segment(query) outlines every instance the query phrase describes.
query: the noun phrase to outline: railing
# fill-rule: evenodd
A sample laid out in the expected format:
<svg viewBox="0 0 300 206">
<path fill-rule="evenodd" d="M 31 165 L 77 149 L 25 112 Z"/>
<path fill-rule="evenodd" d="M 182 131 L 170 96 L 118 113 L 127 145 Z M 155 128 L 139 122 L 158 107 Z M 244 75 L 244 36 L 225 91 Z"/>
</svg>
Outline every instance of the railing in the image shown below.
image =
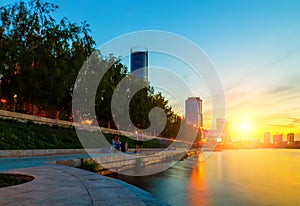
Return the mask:
<svg viewBox="0 0 300 206">
<path fill-rule="evenodd" d="M 0 117 L 3 119 L 14 119 L 22 122 L 31 121 L 35 123 L 42 124 L 52 125 L 56 125 L 64 127 L 72 127 L 72 122 L 55 119 L 31 115 L 20 113 L 13 112 L 4 110 L 0 110 Z"/>
<path fill-rule="evenodd" d="M 55 125 L 62 127 L 75 127 L 83 130 L 94 131 L 101 131 L 102 133 L 106 133 L 120 135 L 130 136 L 135 137 L 137 134 L 134 132 L 124 131 L 118 130 L 102 127 L 90 125 L 85 125 L 80 123 L 61 120 L 31 115 L 20 113 L 13 112 L 4 110 L 0 110 L 0 118 L 5 119 L 14 119 L 23 122 L 31 121 L 38 124 L 44 124 L 52 126 Z M 139 134 L 139 140 L 145 141 L 148 140 L 155 139 L 171 141 L 169 140 L 171 139 L 144 134 Z M 183 143 L 190 144 L 192 143 L 178 140 L 170 140 L 173 141 L 181 142 Z"/>
</svg>

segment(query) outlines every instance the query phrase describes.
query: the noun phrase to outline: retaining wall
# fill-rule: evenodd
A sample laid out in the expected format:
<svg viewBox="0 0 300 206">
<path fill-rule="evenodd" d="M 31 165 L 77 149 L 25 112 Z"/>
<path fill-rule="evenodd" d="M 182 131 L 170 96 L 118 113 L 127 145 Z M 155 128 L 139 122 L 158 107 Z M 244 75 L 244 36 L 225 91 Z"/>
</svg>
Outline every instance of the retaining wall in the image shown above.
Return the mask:
<svg viewBox="0 0 300 206">
<path fill-rule="evenodd" d="M 87 154 L 87 152 L 92 153 L 102 153 L 103 151 L 103 149 L 86 149 L 88 150 L 82 149 L 36 149 L 34 150 L 0 150 L 0 158 L 16 157 L 35 156 L 42 156 L 61 155 L 81 154 Z"/>
</svg>

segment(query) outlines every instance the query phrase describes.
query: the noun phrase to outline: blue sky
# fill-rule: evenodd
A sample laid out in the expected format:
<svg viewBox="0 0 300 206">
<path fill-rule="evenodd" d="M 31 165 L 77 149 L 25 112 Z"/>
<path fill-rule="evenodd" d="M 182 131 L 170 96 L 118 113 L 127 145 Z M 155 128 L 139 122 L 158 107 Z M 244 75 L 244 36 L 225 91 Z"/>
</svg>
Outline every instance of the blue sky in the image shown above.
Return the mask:
<svg viewBox="0 0 300 206">
<path fill-rule="evenodd" d="M 221 0 L 177 1 L 118 1 L 48 0 L 57 4 L 60 8 L 55 14 L 58 18 L 65 16 L 73 22 L 79 22 L 86 20 L 91 26 L 92 34 L 98 46 L 120 35 L 141 30 L 159 30 L 171 32 L 184 36 L 192 41 L 205 51 L 215 65 L 224 88 L 226 99 L 226 117 L 231 123 L 232 127 L 237 127 L 240 122 L 245 121 L 250 122 L 258 133 L 252 135 L 261 136 L 263 131 L 271 131 L 271 133 L 287 133 L 288 131 L 300 133 L 300 37 L 300 1 L 294 0 Z M 2 0 L 1 5 L 14 1 Z M 208 120 L 209 118 L 209 109 L 206 109 Z M 233 134 L 238 136 L 238 130 Z"/>
</svg>

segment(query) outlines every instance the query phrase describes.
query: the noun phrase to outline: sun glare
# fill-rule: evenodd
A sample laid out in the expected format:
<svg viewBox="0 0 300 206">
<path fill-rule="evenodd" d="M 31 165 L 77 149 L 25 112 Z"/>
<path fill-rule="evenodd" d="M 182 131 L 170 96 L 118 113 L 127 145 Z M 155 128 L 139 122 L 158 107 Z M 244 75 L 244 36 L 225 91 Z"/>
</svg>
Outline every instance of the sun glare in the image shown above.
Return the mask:
<svg viewBox="0 0 300 206">
<path fill-rule="evenodd" d="M 240 124 L 239 128 L 242 133 L 249 133 L 251 128 L 251 126 L 249 122 L 244 122 L 240 123 Z"/>
</svg>

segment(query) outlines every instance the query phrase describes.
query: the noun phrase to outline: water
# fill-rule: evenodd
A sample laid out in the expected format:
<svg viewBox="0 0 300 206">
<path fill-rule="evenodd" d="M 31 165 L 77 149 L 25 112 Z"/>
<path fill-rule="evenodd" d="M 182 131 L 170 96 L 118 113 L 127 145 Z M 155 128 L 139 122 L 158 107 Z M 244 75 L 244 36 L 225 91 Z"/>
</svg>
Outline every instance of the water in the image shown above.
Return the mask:
<svg viewBox="0 0 300 206">
<path fill-rule="evenodd" d="M 139 187 L 149 192 L 155 196 L 174 206 L 192 205 L 190 206 L 207 205 L 277 205 L 300 205 L 300 150 L 266 149 L 255 149 L 251 150 L 227 150 L 220 152 L 214 152 L 210 158 L 204 162 L 201 162 L 197 155 L 186 160 L 180 162 L 173 167 L 163 172 L 157 174 L 144 177 L 131 177 L 119 175 L 117 178 Z"/>
</svg>

